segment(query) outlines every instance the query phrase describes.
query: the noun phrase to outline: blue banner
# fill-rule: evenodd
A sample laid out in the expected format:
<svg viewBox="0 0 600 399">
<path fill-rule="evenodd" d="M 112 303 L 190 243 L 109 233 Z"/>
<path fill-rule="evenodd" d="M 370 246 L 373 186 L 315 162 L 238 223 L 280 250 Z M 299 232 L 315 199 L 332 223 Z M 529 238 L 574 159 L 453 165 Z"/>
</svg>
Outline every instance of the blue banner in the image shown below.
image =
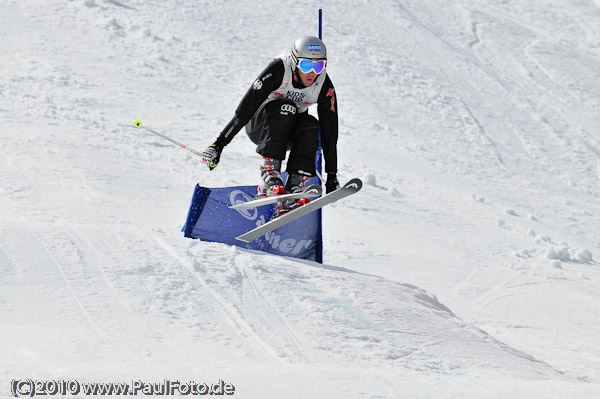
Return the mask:
<svg viewBox="0 0 600 399">
<path fill-rule="evenodd" d="M 262 206 L 254 209 L 230 209 L 229 206 L 242 202 L 250 201 L 256 193 L 256 186 L 246 186 L 215 188 L 208 188 L 197 185 L 195 189 L 187 219 L 183 229 L 185 237 L 238 246 L 243 248 L 262 251 L 273 254 L 315 261 L 322 264 L 322 227 L 319 212 L 313 212 L 275 230 L 250 243 L 244 243 L 234 238 L 256 227 L 269 221 L 275 210 L 275 205 Z M 317 178 L 312 178 L 306 185 L 317 184 Z"/>
</svg>

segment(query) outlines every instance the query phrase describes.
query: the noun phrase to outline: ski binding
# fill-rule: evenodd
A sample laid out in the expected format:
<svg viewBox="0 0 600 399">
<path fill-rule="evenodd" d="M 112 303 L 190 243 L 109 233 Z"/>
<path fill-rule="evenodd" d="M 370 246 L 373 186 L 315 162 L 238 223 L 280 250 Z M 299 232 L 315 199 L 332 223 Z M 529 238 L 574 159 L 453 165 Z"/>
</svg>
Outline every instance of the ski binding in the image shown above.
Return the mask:
<svg viewBox="0 0 600 399">
<path fill-rule="evenodd" d="M 299 199 L 307 197 L 316 197 L 321 195 L 322 189 L 320 185 L 315 184 L 308 186 L 303 192 L 285 194 L 274 196 L 266 197 L 246 202 L 236 204 L 228 207 L 234 209 L 250 209 L 255 208 L 261 206 L 272 204 L 284 200 Z"/>
<path fill-rule="evenodd" d="M 299 207 L 288 212 L 237 237 L 235 239 L 245 242 L 250 242 L 264 235 L 269 232 L 289 223 L 301 217 L 348 196 L 357 193 L 362 187 L 362 182 L 359 178 L 354 178 L 338 189 L 324 196 Z M 285 196 L 270 197 L 266 199 L 274 198 L 275 202 Z M 252 203 L 261 200 L 247 202 Z"/>
</svg>

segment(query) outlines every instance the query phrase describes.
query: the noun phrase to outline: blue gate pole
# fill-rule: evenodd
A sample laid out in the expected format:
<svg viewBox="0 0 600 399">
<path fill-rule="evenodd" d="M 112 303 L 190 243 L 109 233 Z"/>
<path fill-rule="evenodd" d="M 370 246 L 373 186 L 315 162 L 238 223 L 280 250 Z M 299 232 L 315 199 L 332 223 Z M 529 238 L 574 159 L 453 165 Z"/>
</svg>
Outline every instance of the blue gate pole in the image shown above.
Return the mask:
<svg viewBox="0 0 600 399">
<path fill-rule="evenodd" d="M 322 9 L 319 9 L 319 39 L 323 40 L 322 39 Z"/>
<path fill-rule="evenodd" d="M 319 242 L 317 243 L 316 260 L 319 263 L 323 263 L 323 250 L 322 227 L 322 209 L 318 209 L 318 220 Z M 317 163 L 316 167 L 318 174 L 318 176 L 322 176 L 322 158 L 321 137 L 319 133 L 319 147 L 317 153 L 316 161 Z M 319 9 L 318 16 L 318 36 L 321 41 L 322 39 L 322 9 Z M 321 185 L 325 183 L 322 178 L 320 180 Z"/>
<path fill-rule="evenodd" d="M 321 137 L 319 133 L 319 146 L 317 156 L 317 164 L 316 166 L 318 173 L 319 176 L 322 176 L 322 156 Z M 321 41 L 322 39 L 322 9 L 319 9 L 318 16 L 318 23 L 319 21 L 318 30 L 318 36 Z M 322 178 L 320 183 L 324 183 Z"/>
</svg>

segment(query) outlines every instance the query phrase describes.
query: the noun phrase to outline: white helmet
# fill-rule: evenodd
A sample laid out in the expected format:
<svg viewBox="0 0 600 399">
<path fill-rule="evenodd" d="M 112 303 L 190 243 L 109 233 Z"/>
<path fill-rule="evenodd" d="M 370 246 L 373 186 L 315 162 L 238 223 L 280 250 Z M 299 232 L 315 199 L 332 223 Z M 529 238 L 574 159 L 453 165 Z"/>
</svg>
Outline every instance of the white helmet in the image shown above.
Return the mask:
<svg viewBox="0 0 600 399">
<path fill-rule="evenodd" d="M 327 53 L 325 45 L 319 38 L 311 36 L 305 36 L 298 39 L 293 43 L 291 54 L 294 61 L 297 65 L 299 58 L 319 60 L 327 60 Z"/>
</svg>

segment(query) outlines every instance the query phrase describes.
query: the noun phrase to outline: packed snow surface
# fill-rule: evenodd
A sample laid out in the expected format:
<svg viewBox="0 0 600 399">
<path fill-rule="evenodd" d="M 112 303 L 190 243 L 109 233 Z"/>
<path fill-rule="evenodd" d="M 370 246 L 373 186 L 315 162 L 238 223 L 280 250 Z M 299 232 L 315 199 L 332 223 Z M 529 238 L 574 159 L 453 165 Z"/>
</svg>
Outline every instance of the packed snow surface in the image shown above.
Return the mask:
<svg viewBox="0 0 600 399">
<path fill-rule="evenodd" d="M 600 398 L 600 2 L 547 0 L 315 1 L 0 0 L 0 397 L 10 397 L 14 379 L 98 382 L 225 381 L 235 387 L 234 398 Z M 328 71 L 336 88 L 340 114 L 339 179 L 363 178 L 363 191 L 324 209 L 324 264 L 282 258 L 220 244 L 185 239 L 181 232 L 195 184 L 211 187 L 257 184 L 260 158 L 243 132 L 224 150 L 220 166 L 210 173 L 195 155 L 133 125 L 135 119 L 198 150 L 210 145 L 231 117 L 241 97 L 271 58 L 288 49 L 297 37 L 318 34 L 318 9 L 323 8 L 323 37 L 329 52 Z"/>
</svg>

